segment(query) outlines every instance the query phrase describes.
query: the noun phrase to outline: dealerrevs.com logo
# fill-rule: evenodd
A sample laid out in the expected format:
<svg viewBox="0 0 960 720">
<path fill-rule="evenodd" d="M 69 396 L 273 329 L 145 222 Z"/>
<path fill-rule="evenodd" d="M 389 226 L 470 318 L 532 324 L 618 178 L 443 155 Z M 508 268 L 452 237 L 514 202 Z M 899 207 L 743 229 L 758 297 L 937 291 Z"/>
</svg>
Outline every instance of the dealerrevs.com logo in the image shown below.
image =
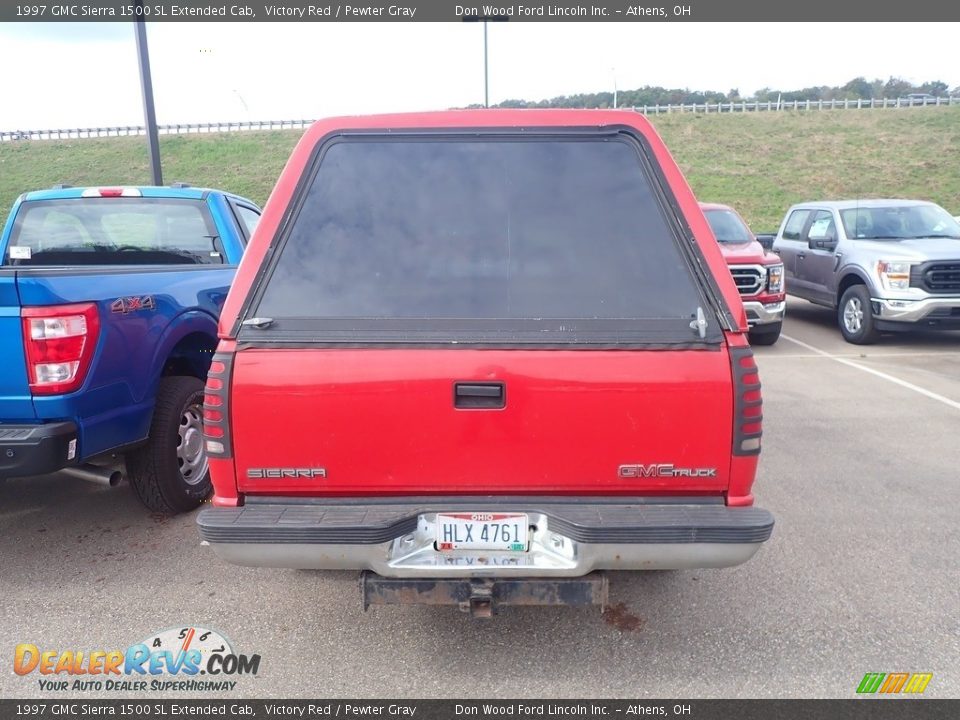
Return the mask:
<svg viewBox="0 0 960 720">
<path fill-rule="evenodd" d="M 30 643 L 17 644 L 14 653 L 13 671 L 20 676 L 38 675 L 39 689 L 44 692 L 59 691 L 232 691 L 238 685 L 234 677 L 258 674 L 261 658 L 259 654 L 237 654 L 227 639 L 216 631 L 194 626 L 168 629 L 154 634 L 141 642 L 132 644 L 124 650 L 110 650 L 46 649 Z"/>
</svg>

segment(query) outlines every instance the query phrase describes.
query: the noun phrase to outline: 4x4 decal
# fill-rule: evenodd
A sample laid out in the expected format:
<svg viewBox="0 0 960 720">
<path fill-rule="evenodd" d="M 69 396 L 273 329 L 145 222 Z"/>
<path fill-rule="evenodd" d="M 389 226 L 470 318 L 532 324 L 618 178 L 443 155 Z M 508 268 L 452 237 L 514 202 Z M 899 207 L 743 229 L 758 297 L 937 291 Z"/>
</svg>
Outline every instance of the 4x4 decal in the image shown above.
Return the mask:
<svg viewBox="0 0 960 720">
<path fill-rule="evenodd" d="M 124 314 L 141 310 L 156 310 L 156 303 L 152 295 L 145 296 L 135 296 L 118 298 L 112 302 L 110 307 L 112 312 Z"/>
</svg>

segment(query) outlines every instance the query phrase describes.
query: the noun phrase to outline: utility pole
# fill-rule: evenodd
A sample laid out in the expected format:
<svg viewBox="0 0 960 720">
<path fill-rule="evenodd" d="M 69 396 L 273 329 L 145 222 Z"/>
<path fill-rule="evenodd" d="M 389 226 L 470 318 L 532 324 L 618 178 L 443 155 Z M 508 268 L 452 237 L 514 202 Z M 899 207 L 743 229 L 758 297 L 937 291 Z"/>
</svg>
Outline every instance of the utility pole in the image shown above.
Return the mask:
<svg viewBox="0 0 960 720">
<path fill-rule="evenodd" d="M 489 108 L 489 85 L 488 62 L 488 21 L 484 20 L 483 24 L 484 30 L 484 68 L 485 108 Z"/>
<path fill-rule="evenodd" d="M 503 15 L 469 15 L 462 18 L 463 22 L 483 22 L 483 52 L 484 74 L 484 107 L 489 109 L 489 78 L 488 21 L 507 21 L 510 17 Z"/>
<path fill-rule="evenodd" d="M 136 42 L 147 138 L 150 161 L 151 176 L 153 185 L 159 186 L 163 185 L 158 139 L 158 133 L 155 112 L 145 24 L 143 17 L 143 0 L 136 0 L 135 5 L 138 13 L 135 22 Z"/>
</svg>

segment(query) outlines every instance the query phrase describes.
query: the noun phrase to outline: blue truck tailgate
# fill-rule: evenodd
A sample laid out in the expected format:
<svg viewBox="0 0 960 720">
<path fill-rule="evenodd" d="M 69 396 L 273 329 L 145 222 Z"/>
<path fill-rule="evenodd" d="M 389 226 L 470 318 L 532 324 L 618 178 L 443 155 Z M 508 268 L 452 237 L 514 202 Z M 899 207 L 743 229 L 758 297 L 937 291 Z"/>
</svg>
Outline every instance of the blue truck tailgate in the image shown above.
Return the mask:
<svg viewBox="0 0 960 720">
<path fill-rule="evenodd" d="M 16 270 L 0 270 L 0 419 L 0 424 L 34 421 L 36 416 L 28 382 L 26 363 L 23 347 L 20 304 L 17 291 Z"/>
<path fill-rule="evenodd" d="M 80 420 L 80 441 L 83 454 L 100 452 L 110 449 L 118 436 L 145 437 L 148 432 L 156 382 L 161 373 L 163 360 L 180 337 L 171 331 L 176 329 L 215 334 L 216 320 L 236 269 L 229 266 L 126 266 L 118 268 L 32 268 L 19 271 L 17 279 L 18 294 L 23 308 L 90 303 L 96 304 L 99 320 L 96 347 L 88 375 L 79 391 L 64 395 L 34 395 L 33 402 L 37 418 L 45 422 L 69 417 Z"/>
</svg>

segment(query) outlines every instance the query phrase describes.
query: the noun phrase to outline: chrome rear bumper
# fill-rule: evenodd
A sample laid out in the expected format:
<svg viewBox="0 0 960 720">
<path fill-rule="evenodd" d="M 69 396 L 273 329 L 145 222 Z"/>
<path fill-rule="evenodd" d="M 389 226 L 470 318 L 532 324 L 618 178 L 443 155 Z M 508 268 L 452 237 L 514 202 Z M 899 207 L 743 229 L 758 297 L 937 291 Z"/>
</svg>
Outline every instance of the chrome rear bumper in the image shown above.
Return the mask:
<svg viewBox="0 0 960 720">
<path fill-rule="evenodd" d="M 375 505 L 257 504 L 239 508 L 209 508 L 197 517 L 201 537 L 222 559 L 241 565 L 311 569 L 345 569 L 370 570 L 384 577 L 576 577 L 598 570 L 645 570 L 725 567 L 741 564 L 752 557 L 772 532 L 773 516 L 759 508 L 729 508 L 721 504 L 585 504 L 545 502 L 535 499 L 505 503 L 496 500 L 464 502 L 448 501 L 434 508 L 406 505 Z M 529 543 L 527 552 L 461 550 L 439 551 L 434 548 L 437 510 L 526 511 L 530 522 Z"/>
</svg>

